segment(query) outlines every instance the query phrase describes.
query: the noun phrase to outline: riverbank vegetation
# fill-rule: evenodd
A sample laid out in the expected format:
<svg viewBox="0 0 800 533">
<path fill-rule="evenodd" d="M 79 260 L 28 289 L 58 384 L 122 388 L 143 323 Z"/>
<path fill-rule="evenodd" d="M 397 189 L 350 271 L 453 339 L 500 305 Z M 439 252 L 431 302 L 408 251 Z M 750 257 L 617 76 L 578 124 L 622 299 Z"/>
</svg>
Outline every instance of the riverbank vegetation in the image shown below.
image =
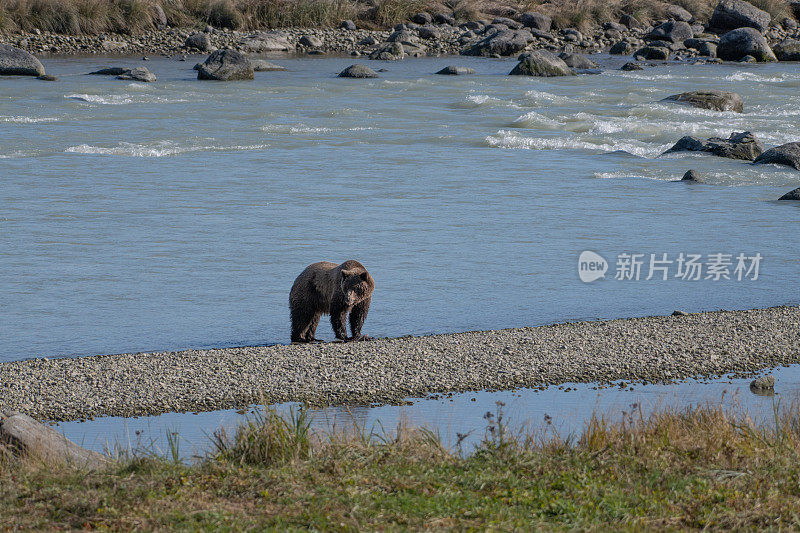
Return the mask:
<svg viewBox="0 0 800 533">
<path fill-rule="evenodd" d="M 800 527 L 797 503 L 800 492 L 800 409 L 783 409 L 766 427 L 720 407 L 666 410 L 645 417 L 635 406 L 617 423 L 595 417 L 579 435 L 561 436 L 515 429 L 504 420 L 500 404 L 496 413 L 487 413 L 484 439 L 473 452 L 457 442 L 446 445 L 431 431 L 404 426 L 390 433 L 366 431 L 362 428 L 313 430 L 304 411 L 283 417 L 269 410 L 254 417 L 234 435 L 215 434 L 213 453 L 191 465 L 180 460 L 175 439 L 167 454 L 124 455 L 108 470 L 89 473 L 7 457 L 0 461 L 0 529 L 94 529 L 129 530 L 308 528 L 320 530 L 431 529 L 775 529 Z"/>
<path fill-rule="evenodd" d="M 13 32 L 38 30 L 68 35 L 110 33 L 136 34 L 165 26 L 185 28 L 211 26 L 241 30 L 256 30 L 286 27 L 336 27 L 342 20 L 353 19 L 359 26 L 371 29 L 388 28 L 399 22 L 406 22 L 415 14 L 421 12 L 453 14 L 458 21 L 485 19 L 491 20 L 494 16 L 511 16 L 528 11 L 537 11 L 550 15 L 557 27 L 586 29 L 608 21 L 617 21 L 622 14 L 629 13 L 644 21 L 665 17 L 667 6 L 673 3 L 684 7 L 699 20 L 707 20 L 718 0 L 676 0 L 672 2 L 641 0 L 514 0 L 502 3 L 491 0 L 0 0 L 0 31 Z M 789 14 L 788 0 L 751 0 L 753 4 L 769 12 L 777 22 Z"/>
</svg>

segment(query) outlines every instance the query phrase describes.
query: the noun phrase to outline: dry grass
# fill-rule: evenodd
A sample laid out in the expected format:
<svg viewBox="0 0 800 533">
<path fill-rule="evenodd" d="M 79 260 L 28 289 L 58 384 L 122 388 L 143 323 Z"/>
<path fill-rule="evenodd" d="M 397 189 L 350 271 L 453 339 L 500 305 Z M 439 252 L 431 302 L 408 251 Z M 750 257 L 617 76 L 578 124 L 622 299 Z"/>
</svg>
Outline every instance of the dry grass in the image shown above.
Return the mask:
<svg viewBox="0 0 800 533">
<path fill-rule="evenodd" d="M 0 29 L 7 31 L 31 30 L 36 29 L 66 34 L 94 34 L 106 32 L 135 34 L 155 28 L 158 22 L 156 3 L 163 9 L 170 26 L 185 27 L 210 25 L 221 28 L 250 30 L 286 27 L 335 27 L 344 19 L 357 20 L 362 27 L 385 28 L 407 21 L 418 12 L 450 12 L 460 21 L 506 16 L 533 10 L 545 13 L 552 17 L 557 28 L 571 27 L 587 30 L 605 22 L 617 21 L 622 13 L 634 14 L 642 23 L 662 19 L 669 4 L 675 3 L 687 9 L 700 21 L 709 19 L 717 0 L 547 0 L 510 0 L 503 2 L 491 0 L 97 0 L 0 0 Z M 752 0 L 753 4 L 770 13 L 776 22 L 789 15 L 788 0 Z"/>
</svg>

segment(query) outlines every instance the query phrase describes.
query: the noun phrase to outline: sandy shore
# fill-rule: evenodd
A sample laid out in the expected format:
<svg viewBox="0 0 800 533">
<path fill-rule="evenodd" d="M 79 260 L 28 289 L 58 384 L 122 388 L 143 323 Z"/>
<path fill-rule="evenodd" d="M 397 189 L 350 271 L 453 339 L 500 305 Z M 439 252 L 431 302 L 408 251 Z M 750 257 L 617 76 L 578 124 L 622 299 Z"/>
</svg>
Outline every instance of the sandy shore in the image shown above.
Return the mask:
<svg viewBox="0 0 800 533">
<path fill-rule="evenodd" d="M 654 317 L 560 324 L 540 327 L 388 339 L 360 343 L 311 345 L 290 345 L 97 356 L 72 359 L 37 359 L 0 364 L 0 407 L 7 411 L 18 410 L 40 419 L 73 420 L 106 415 L 121 416 L 150 415 L 173 411 L 204 411 L 243 406 L 257 402 L 305 401 L 316 404 L 357 403 L 394 403 L 409 397 L 432 393 L 545 386 L 567 382 L 667 382 L 692 377 L 708 377 L 730 373 L 747 374 L 769 367 L 800 362 L 800 307 L 778 307 L 760 310 L 700 313 L 683 316 Z"/>
</svg>

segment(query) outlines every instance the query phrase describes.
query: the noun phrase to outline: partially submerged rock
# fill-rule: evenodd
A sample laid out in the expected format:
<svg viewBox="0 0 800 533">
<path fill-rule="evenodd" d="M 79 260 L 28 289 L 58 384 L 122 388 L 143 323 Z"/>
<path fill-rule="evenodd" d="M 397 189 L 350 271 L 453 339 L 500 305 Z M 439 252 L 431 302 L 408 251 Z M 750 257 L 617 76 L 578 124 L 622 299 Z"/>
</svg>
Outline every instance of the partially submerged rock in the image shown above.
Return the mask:
<svg viewBox="0 0 800 533">
<path fill-rule="evenodd" d="M 741 133 L 733 133 L 728 139 L 716 138 L 711 138 L 704 140 L 691 136 L 686 136 L 682 138 L 671 148 L 663 153 L 666 154 L 685 151 L 703 152 L 707 152 L 720 157 L 743 160 L 753 161 L 763 152 L 763 144 L 750 132 L 743 132 Z"/>
<path fill-rule="evenodd" d="M 31 76 L 35 77 L 45 75 L 45 69 L 39 60 L 31 54 L 19 48 L 5 44 L 0 44 L 0 75 L 10 75 Z"/>
<path fill-rule="evenodd" d="M 156 76 L 145 67 L 137 67 L 121 74 L 116 78 L 123 80 L 130 80 L 144 82 L 154 82 L 157 80 Z"/>
<path fill-rule="evenodd" d="M 723 60 L 732 61 L 738 61 L 748 55 L 753 57 L 757 62 L 773 62 L 777 60 L 773 52 L 770 48 L 765 38 L 758 30 L 751 28 L 740 28 L 729 32 L 721 37 L 717 50 L 717 56 Z"/>
<path fill-rule="evenodd" d="M 731 111 L 743 113 L 743 100 L 737 93 L 713 90 L 707 91 L 695 91 L 672 95 L 661 101 L 672 101 L 689 105 L 699 108 L 721 111 Z"/>
<path fill-rule="evenodd" d="M 89 75 L 95 75 L 118 76 L 124 74 L 132 69 L 124 67 L 106 67 L 93 72 L 90 72 Z"/>
<path fill-rule="evenodd" d="M 464 75 L 475 74 L 475 70 L 471 68 L 467 67 L 459 66 L 448 66 L 435 73 L 441 75 Z"/>
<path fill-rule="evenodd" d="M 634 62 L 627 62 L 622 66 L 620 70 L 627 71 L 637 71 L 642 70 L 645 68 L 640 64 L 642 63 Z"/>
<path fill-rule="evenodd" d="M 583 70 L 594 69 L 598 67 L 598 64 L 591 60 L 583 54 L 575 53 L 562 53 L 558 56 L 564 61 L 566 65 L 574 69 Z"/>
<path fill-rule="evenodd" d="M 235 50 L 228 49 L 214 51 L 198 68 L 198 80 L 234 81 L 241 80 L 254 80 L 254 69 L 247 57 Z"/>
<path fill-rule="evenodd" d="M 288 70 L 284 67 L 262 59 L 254 59 L 250 58 L 249 60 L 252 67 L 255 72 L 279 71 L 283 71 Z"/>
<path fill-rule="evenodd" d="M 775 384 L 775 380 L 774 376 L 769 375 L 765 376 L 761 376 L 757 378 L 750 383 L 750 387 L 756 389 L 773 389 Z"/>
<path fill-rule="evenodd" d="M 755 159 L 754 163 L 759 164 L 775 164 L 789 166 L 800 171 L 800 142 L 791 142 L 768 150 L 762 153 L 759 157 Z"/>
<path fill-rule="evenodd" d="M 682 177 L 681 181 L 689 181 L 701 183 L 703 181 L 700 175 L 697 171 L 693 170 L 689 170 Z"/>
<path fill-rule="evenodd" d="M 364 65 L 359 64 L 355 64 L 348 67 L 339 73 L 338 77 L 349 78 L 375 78 L 379 77 L 375 71 L 368 67 Z"/>
<path fill-rule="evenodd" d="M 64 464 L 87 469 L 98 469 L 107 465 L 109 461 L 106 456 L 83 448 L 70 441 L 57 431 L 38 422 L 29 416 L 18 413 L 10 413 L 6 415 L 0 414 L 0 445 L 10 450 L 17 455 L 36 458 L 51 464 Z"/>
<path fill-rule="evenodd" d="M 660 46 L 646 46 L 641 48 L 634 53 L 634 58 L 638 60 L 668 60 L 671 52 L 669 48 Z"/>
<path fill-rule="evenodd" d="M 800 201 L 800 187 L 799 187 L 785 194 L 778 199 L 780 200 L 785 200 Z"/>
<path fill-rule="evenodd" d="M 574 75 L 575 73 L 561 58 L 550 52 L 543 50 L 537 50 L 533 52 L 524 54 L 521 58 L 520 62 L 508 75 L 519 75 L 549 77 Z"/>
</svg>

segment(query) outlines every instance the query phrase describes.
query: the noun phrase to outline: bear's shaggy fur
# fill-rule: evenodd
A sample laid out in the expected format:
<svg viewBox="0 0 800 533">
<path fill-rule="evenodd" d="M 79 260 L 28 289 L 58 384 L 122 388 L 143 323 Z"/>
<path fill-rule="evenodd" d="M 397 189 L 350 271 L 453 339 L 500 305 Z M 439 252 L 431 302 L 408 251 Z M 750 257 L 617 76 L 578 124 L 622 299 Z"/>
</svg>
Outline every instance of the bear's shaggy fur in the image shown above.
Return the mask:
<svg viewBox="0 0 800 533">
<path fill-rule="evenodd" d="M 314 342 L 316 329 L 322 314 L 330 314 L 331 322 L 336 338 L 343 341 L 366 340 L 371 338 L 361 334 L 361 329 L 367 316 L 374 287 L 374 280 L 360 262 L 349 260 L 339 265 L 329 262 L 320 262 L 309 265 L 296 279 L 291 289 L 289 301 L 292 322 L 291 337 L 292 342 Z M 346 324 L 348 313 L 352 336 L 348 338 Z"/>
</svg>

